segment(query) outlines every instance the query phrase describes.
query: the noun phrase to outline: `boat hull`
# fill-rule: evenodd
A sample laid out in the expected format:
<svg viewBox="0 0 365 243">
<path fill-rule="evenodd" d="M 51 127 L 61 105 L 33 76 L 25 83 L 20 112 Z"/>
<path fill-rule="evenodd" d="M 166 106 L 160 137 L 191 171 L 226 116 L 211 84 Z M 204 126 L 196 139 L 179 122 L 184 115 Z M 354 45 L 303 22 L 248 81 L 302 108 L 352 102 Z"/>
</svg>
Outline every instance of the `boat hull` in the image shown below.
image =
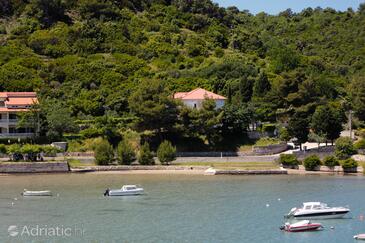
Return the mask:
<svg viewBox="0 0 365 243">
<path fill-rule="evenodd" d="M 139 190 L 129 191 L 113 190 L 110 190 L 107 195 L 108 196 L 133 196 L 142 195 L 144 193 L 143 189 Z"/>
<path fill-rule="evenodd" d="M 359 235 L 355 235 L 353 238 L 357 240 L 365 240 L 365 234 L 357 234 Z"/>
<path fill-rule="evenodd" d="M 42 196 L 52 196 L 52 193 L 49 191 L 25 191 L 21 194 L 24 196 L 39 196 L 37 197 Z"/>
<path fill-rule="evenodd" d="M 350 211 L 343 211 L 341 212 L 330 212 L 314 213 L 297 215 L 293 215 L 294 218 L 297 219 L 301 219 L 299 220 L 306 219 L 335 219 L 342 218 Z"/>
<path fill-rule="evenodd" d="M 314 231 L 318 230 L 322 228 L 322 225 L 320 224 L 310 224 L 301 226 L 293 227 L 287 227 L 286 226 L 285 231 L 292 232 L 299 232 L 310 231 Z"/>
</svg>

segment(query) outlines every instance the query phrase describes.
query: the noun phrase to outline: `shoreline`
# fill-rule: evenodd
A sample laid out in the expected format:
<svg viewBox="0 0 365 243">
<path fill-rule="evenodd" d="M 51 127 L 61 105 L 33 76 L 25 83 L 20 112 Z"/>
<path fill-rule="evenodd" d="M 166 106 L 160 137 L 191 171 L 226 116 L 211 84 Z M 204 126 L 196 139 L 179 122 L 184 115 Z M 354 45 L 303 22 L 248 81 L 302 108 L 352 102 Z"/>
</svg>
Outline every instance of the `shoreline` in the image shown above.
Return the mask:
<svg viewBox="0 0 365 243">
<path fill-rule="evenodd" d="M 354 173 L 345 173 L 342 171 L 337 170 L 333 171 L 324 170 L 318 171 L 307 171 L 301 168 L 300 169 L 276 168 L 242 168 L 233 166 L 224 168 L 200 165 L 155 165 L 151 166 L 129 165 L 113 165 L 111 166 L 79 166 L 71 167 L 67 166 L 67 170 L 59 171 L 61 170 L 51 170 L 46 166 L 44 170 L 40 168 L 36 170 L 26 167 L 22 168 L 22 170 L 8 170 L 0 172 L 0 176 L 9 176 L 13 175 L 18 176 L 22 175 L 45 174 L 102 174 L 127 174 L 132 175 L 134 174 L 139 175 L 143 174 L 156 175 L 301 175 L 330 175 L 328 176 L 339 175 L 364 176 L 363 172 L 359 171 Z M 12 165 L 18 166 L 19 162 Z M 32 163 L 27 163 L 28 165 L 32 165 Z M 46 165 L 50 163 L 42 163 Z"/>
</svg>

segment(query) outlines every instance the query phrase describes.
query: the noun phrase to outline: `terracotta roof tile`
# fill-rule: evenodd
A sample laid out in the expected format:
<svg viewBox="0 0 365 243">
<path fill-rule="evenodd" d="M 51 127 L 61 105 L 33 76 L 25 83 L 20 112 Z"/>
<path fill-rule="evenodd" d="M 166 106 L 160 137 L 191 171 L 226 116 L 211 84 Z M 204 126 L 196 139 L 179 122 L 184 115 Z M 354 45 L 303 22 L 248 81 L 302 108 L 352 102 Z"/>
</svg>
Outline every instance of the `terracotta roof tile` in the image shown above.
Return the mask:
<svg viewBox="0 0 365 243">
<path fill-rule="evenodd" d="M 217 100 L 223 100 L 227 99 L 225 97 L 214 93 L 201 88 L 197 88 L 189 92 L 179 92 L 174 94 L 174 98 L 176 99 L 189 100 L 203 100 L 207 98 Z"/>
</svg>

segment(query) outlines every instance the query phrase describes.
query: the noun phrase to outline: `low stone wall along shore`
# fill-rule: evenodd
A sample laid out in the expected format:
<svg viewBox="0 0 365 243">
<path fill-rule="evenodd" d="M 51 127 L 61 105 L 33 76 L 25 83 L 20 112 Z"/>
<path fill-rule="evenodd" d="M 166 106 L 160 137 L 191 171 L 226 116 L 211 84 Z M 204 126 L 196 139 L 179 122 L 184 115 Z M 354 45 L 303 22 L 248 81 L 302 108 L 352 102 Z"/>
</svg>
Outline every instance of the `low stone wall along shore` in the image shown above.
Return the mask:
<svg viewBox="0 0 365 243">
<path fill-rule="evenodd" d="M 65 161 L 57 161 L 53 162 L 6 162 L 0 163 L 0 173 L 44 173 L 65 172 L 69 172 L 69 166 L 67 162 Z"/>
</svg>

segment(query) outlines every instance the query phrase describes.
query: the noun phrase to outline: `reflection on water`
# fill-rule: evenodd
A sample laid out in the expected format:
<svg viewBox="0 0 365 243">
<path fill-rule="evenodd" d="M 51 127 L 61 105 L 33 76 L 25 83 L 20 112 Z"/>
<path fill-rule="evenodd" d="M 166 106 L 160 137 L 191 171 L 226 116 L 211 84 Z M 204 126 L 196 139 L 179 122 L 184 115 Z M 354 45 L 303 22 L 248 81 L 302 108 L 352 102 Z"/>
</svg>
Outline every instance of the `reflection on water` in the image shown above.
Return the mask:
<svg viewBox="0 0 365 243">
<path fill-rule="evenodd" d="M 365 214 L 365 181 L 363 177 L 291 176 L 229 176 L 167 175 L 69 174 L 59 174 L 55 175 L 24 175 L 0 177 L 0 239 L 21 242 L 37 241 L 68 242 L 104 242 L 105 240 L 119 242 L 353 242 L 352 236 L 365 231 L 365 221 L 360 216 Z M 331 205 L 350 206 L 353 218 L 334 220 L 317 220 L 326 227 L 322 232 L 289 233 L 280 231 L 278 227 L 285 222 L 283 216 L 293 207 L 300 206 L 303 201 L 322 201 Z M 73 229 L 73 235 L 65 237 L 23 236 L 9 236 L 8 227 L 16 225 L 18 230 L 25 226 L 54 227 L 68 227 Z M 119 188 L 124 184 L 141 184 L 144 188 L 147 195 L 127 197 L 102 197 L 105 188 Z M 59 197 L 23 197 L 19 195 L 25 187 L 29 190 L 50 190 Z M 84 234 L 79 234 L 80 229 L 84 230 Z"/>
</svg>

